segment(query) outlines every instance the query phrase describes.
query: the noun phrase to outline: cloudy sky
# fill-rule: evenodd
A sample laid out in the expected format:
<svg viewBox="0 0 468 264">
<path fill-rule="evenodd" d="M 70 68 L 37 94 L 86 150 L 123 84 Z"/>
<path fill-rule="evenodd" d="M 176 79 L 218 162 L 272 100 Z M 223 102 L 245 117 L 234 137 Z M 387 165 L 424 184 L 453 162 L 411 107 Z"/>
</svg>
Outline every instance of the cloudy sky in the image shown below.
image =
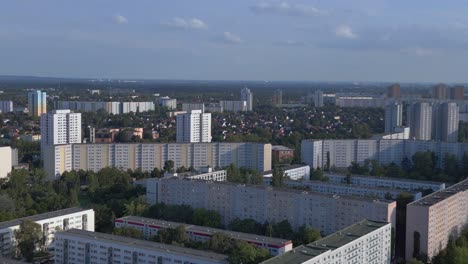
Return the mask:
<svg viewBox="0 0 468 264">
<path fill-rule="evenodd" d="M 265 0 L 4 0 L 0 6 L 0 75 L 30 75 L 41 76 L 176 79 L 282 80 L 343 81 L 395 81 L 464 82 L 468 79 L 468 0 L 291 0 L 287 1 Z"/>
</svg>

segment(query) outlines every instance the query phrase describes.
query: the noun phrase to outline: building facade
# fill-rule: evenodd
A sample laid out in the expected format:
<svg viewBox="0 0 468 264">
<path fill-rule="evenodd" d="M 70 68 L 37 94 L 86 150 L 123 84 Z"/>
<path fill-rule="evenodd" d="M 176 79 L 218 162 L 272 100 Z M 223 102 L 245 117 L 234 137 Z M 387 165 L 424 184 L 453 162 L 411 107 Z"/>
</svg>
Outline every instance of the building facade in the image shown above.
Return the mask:
<svg viewBox="0 0 468 264">
<path fill-rule="evenodd" d="M 410 138 L 417 140 L 431 140 L 432 136 L 432 123 L 433 119 L 432 114 L 432 107 L 429 103 L 425 102 L 415 102 L 417 103 L 412 103 L 408 105 L 407 112 L 407 126 L 410 127 Z"/>
<path fill-rule="evenodd" d="M 391 236 L 392 229 L 391 224 L 367 220 L 363 220 L 326 237 L 309 244 L 297 247 L 286 253 L 262 262 L 262 264 L 352 264 L 356 263 L 377 264 L 391 264 Z"/>
<path fill-rule="evenodd" d="M 456 86 L 452 87 L 449 89 L 450 93 L 450 99 L 453 100 L 464 100 L 464 86 L 463 86 L 459 85 L 461 86 Z"/>
<path fill-rule="evenodd" d="M 375 160 L 382 164 L 391 164 L 389 163 L 401 164 L 404 158 L 411 159 L 415 153 L 429 151 L 434 152 L 437 158 L 436 167 L 442 167 L 444 158 L 446 154 L 454 155 L 460 162 L 463 157 L 464 153 L 468 151 L 468 144 L 437 141 L 415 140 L 373 139 L 365 140 L 348 139 L 350 140 L 303 140 L 301 144 L 301 161 L 313 168 L 323 168 L 330 167 L 347 168 L 354 162 L 362 164 L 367 160 Z"/>
<path fill-rule="evenodd" d="M 46 149 L 52 146 L 60 145 L 77 143 L 81 143 L 82 138 L 81 121 L 81 113 L 73 113 L 69 110 L 54 110 L 54 111 L 42 114 L 40 122 L 41 132 L 41 156 L 42 160 L 44 160 Z"/>
<path fill-rule="evenodd" d="M 246 102 L 246 111 L 252 111 L 253 109 L 253 94 L 250 90 L 249 88 L 245 87 L 241 89 L 240 96 L 240 100 Z"/>
<path fill-rule="evenodd" d="M 193 110 L 201 110 L 203 114 L 205 111 L 205 107 L 204 103 L 183 103 L 182 106 L 182 111 L 191 112 Z"/>
<path fill-rule="evenodd" d="M 8 175 L 12 170 L 12 165 L 18 165 L 13 163 L 17 163 L 18 157 L 18 152 L 14 150 L 9 146 L 2 146 L 4 147 L 0 147 L 0 160 L 2 160 L 1 164 L 0 165 L 0 179 L 4 179 L 4 178 L 8 177 Z M 16 157 L 16 162 L 15 160 Z"/>
<path fill-rule="evenodd" d="M 266 249 L 273 256 L 285 253 L 292 249 L 292 241 L 290 240 L 276 238 L 251 234 L 237 232 L 226 230 L 194 225 L 188 225 L 181 223 L 166 221 L 155 219 L 132 216 L 127 216 L 115 220 L 115 227 L 119 228 L 128 227 L 140 230 L 146 239 L 149 239 L 157 235 L 160 230 L 170 228 L 176 228 L 181 225 L 185 226 L 187 236 L 189 240 L 199 242 L 208 242 L 213 235 L 217 233 L 223 234 L 234 240 L 247 242 L 247 243 Z"/>
<path fill-rule="evenodd" d="M 205 113 L 201 110 L 193 110 L 185 114 L 177 115 L 176 120 L 177 120 L 176 124 L 177 128 L 176 135 L 176 141 L 179 143 L 194 143 L 211 142 L 211 113 Z"/>
<path fill-rule="evenodd" d="M 235 112 L 242 112 L 247 111 L 247 102 L 245 101 L 220 101 L 220 107 L 224 110 L 222 111 Z"/>
<path fill-rule="evenodd" d="M 314 106 L 317 107 L 323 107 L 324 105 L 324 103 L 323 92 L 319 90 L 318 90 L 314 92 Z"/>
<path fill-rule="evenodd" d="M 56 243 L 54 255 L 54 262 L 58 264 L 81 264 L 85 263 L 110 264 L 134 263 L 137 264 L 184 263 L 197 264 L 212 264 L 227 263 L 227 256 L 209 252 L 176 246 L 158 243 L 101 233 L 92 232 L 81 230 L 74 229 L 56 233 Z"/>
<path fill-rule="evenodd" d="M 13 112 L 14 110 L 13 101 L 0 101 L 0 109 L 1 113 Z"/>
<path fill-rule="evenodd" d="M 395 223 L 396 202 L 371 198 L 354 197 L 322 194 L 293 189 L 281 189 L 269 187 L 222 182 L 196 181 L 173 177 L 160 179 L 148 179 L 147 184 L 147 200 L 149 204 L 161 203 L 177 205 L 189 205 L 194 208 L 203 208 L 216 211 L 221 217 L 225 226 L 235 219 L 253 219 L 260 223 L 277 223 L 287 220 L 295 230 L 303 226 L 308 226 L 320 230 L 322 234 L 330 234 L 363 219 Z"/>
<path fill-rule="evenodd" d="M 272 100 L 273 105 L 275 106 L 279 106 L 283 104 L 283 91 L 280 89 L 276 89 L 274 92 Z"/>
<path fill-rule="evenodd" d="M 172 99 L 166 96 L 167 97 L 163 97 L 159 98 L 159 102 L 160 106 L 164 107 L 170 110 L 174 110 L 177 109 L 177 101 L 176 99 Z"/>
<path fill-rule="evenodd" d="M 398 132 L 398 128 L 399 129 L 402 127 L 403 115 L 403 106 L 402 104 L 398 102 L 393 102 L 395 103 L 388 104 L 385 108 L 385 133 L 393 133 Z"/>
<path fill-rule="evenodd" d="M 47 96 L 46 92 L 36 91 L 28 93 L 28 106 L 29 114 L 33 116 L 38 116 L 38 117 L 47 112 Z"/>
<path fill-rule="evenodd" d="M 450 239 L 459 237 L 463 229 L 468 223 L 468 179 L 442 190 L 431 194 L 421 199 L 407 205 L 406 232 L 406 259 L 409 260 L 421 254 L 426 254 L 430 259 L 446 248 Z"/>
<path fill-rule="evenodd" d="M 439 84 L 433 87 L 432 88 L 432 98 L 434 99 L 443 100 L 447 99 L 447 86 L 444 84 Z"/>
<path fill-rule="evenodd" d="M 44 167 L 50 178 L 60 176 L 63 172 L 73 170 L 83 170 L 98 171 L 106 167 L 114 167 L 124 169 L 139 169 L 150 172 L 155 168 L 162 169 L 166 161 L 173 160 L 175 168 L 183 167 L 188 168 L 192 167 L 198 170 L 209 166 L 212 168 L 223 168 L 233 164 L 238 167 L 242 167 L 262 171 L 271 170 L 271 144 L 247 143 L 126 143 L 128 144 L 77 144 L 57 145 L 49 148 L 44 160 Z"/>
<path fill-rule="evenodd" d="M 282 170 L 287 177 L 292 180 L 309 180 L 310 178 L 310 166 L 306 165 L 289 165 L 291 166 L 287 166 L 281 167 Z M 273 178 L 273 170 L 269 170 L 271 171 L 266 171 L 263 173 L 263 177 L 269 179 Z"/>
<path fill-rule="evenodd" d="M 278 145 L 273 145 L 272 148 L 272 159 L 280 163 L 289 163 L 293 160 L 294 156 L 294 150 L 290 148 L 284 146 Z"/>
<path fill-rule="evenodd" d="M 79 229 L 91 231 L 94 231 L 95 219 L 94 211 L 91 209 L 88 210 L 80 208 L 67 208 L 69 209 L 60 210 L 42 214 L 26 217 L 4 222 L 0 222 L 0 256 L 12 256 L 13 252 L 15 251 L 16 245 L 14 232 L 19 229 L 22 222 L 28 220 L 38 224 L 41 226 L 42 238 L 45 242 L 46 247 L 53 249 L 55 245 L 55 235 L 57 231 L 72 229 Z"/>
<path fill-rule="evenodd" d="M 387 88 L 387 98 L 397 98 L 397 99 L 401 97 L 401 89 L 400 84 L 393 84 Z"/>
</svg>

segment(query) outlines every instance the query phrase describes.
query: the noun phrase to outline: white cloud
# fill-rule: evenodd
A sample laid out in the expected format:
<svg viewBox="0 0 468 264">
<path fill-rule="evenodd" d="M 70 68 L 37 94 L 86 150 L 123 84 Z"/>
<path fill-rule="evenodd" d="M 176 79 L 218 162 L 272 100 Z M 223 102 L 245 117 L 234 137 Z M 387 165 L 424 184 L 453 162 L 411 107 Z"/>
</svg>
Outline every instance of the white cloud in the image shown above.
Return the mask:
<svg viewBox="0 0 468 264">
<path fill-rule="evenodd" d="M 305 42 L 293 40 L 284 40 L 280 41 L 274 42 L 275 45 L 282 46 L 297 46 L 297 47 L 301 46 L 305 46 L 309 45 Z"/>
<path fill-rule="evenodd" d="M 354 39 L 358 38 L 358 35 L 354 33 L 353 29 L 350 26 L 346 25 L 342 25 L 338 27 L 337 27 L 334 32 L 336 36 L 343 38 L 350 39 Z"/>
<path fill-rule="evenodd" d="M 128 23 L 128 19 L 125 17 L 121 15 L 117 14 L 114 17 L 114 21 L 118 24 L 126 24 Z"/>
<path fill-rule="evenodd" d="M 262 2 L 251 7 L 252 11 L 258 14 L 273 14 L 293 16 L 314 16 L 326 14 L 327 13 L 316 8 L 312 6 L 304 5 L 299 5 L 291 4 L 287 2 L 273 3 Z"/>
<path fill-rule="evenodd" d="M 239 44 L 243 42 L 243 40 L 237 35 L 230 32 L 224 32 L 223 35 L 223 40 L 228 43 L 237 44 Z"/>
<path fill-rule="evenodd" d="M 196 30 L 205 29 L 207 28 L 207 24 L 203 21 L 200 19 L 196 18 L 186 19 L 178 17 L 174 17 L 171 21 L 162 23 L 164 25 L 171 28 L 182 29 L 192 29 Z"/>
</svg>

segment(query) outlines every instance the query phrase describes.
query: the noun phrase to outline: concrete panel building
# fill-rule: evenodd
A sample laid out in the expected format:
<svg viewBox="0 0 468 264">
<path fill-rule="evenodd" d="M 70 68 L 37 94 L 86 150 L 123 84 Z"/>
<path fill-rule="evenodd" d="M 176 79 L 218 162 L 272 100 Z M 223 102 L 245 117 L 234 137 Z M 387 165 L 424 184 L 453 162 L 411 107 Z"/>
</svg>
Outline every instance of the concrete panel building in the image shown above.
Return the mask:
<svg viewBox="0 0 468 264">
<path fill-rule="evenodd" d="M 211 113 L 205 113 L 201 110 L 193 110 L 184 114 L 177 115 L 176 119 L 177 119 L 176 125 L 177 127 L 176 135 L 176 139 L 178 143 L 194 143 L 211 142 Z"/>
<path fill-rule="evenodd" d="M 29 114 L 33 116 L 40 116 L 45 113 L 47 112 L 47 96 L 46 92 L 36 91 L 28 93 L 28 106 Z"/>
<path fill-rule="evenodd" d="M 400 84 L 393 84 L 387 88 L 387 98 L 400 98 L 401 96 L 401 89 Z"/>
<path fill-rule="evenodd" d="M 398 128 L 399 129 L 402 127 L 403 115 L 403 107 L 402 103 L 396 102 L 389 104 L 385 107 L 385 133 L 393 133 L 398 132 Z"/>
<path fill-rule="evenodd" d="M 13 150 L 10 146 L 3 146 L 1 147 L 0 148 L 0 160 L 2 161 L 0 165 L 0 179 L 6 178 L 8 175 L 12 170 L 12 165 L 18 165 L 13 163 L 15 163 L 15 159 L 16 157 L 16 162 L 17 164 L 18 156 L 18 152 Z"/>
<path fill-rule="evenodd" d="M 234 112 L 242 112 L 247 111 L 247 102 L 245 101 L 221 101 L 219 102 L 221 109 L 222 107 L 223 111 Z"/>
<path fill-rule="evenodd" d="M 182 111 L 191 112 L 193 110 L 201 110 L 203 114 L 205 111 L 205 107 L 204 103 L 183 103 L 182 106 Z"/>
<path fill-rule="evenodd" d="M 410 127 L 410 138 L 417 140 L 431 140 L 432 136 L 432 126 L 433 116 L 432 107 L 429 103 L 425 102 L 416 102 L 408 105 L 407 110 L 407 126 Z"/>
<path fill-rule="evenodd" d="M 170 245 L 158 243 L 101 233 L 98 233 L 75 229 L 56 233 L 56 245 L 54 255 L 54 262 L 58 264 L 75 264 L 90 263 L 107 264 L 130 263 L 141 264 L 146 263 L 150 264 L 169 263 L 211 264 L 227 263 L 227 256 L 210 252 Z"/>
<path fill-rule="evenodd" d="M 246 111 L 252 111 L 253 109 L 253 94 L 250 90 L 249 88 L 245 87 L 241 89 L 240 96 L 240 100 L 246 102 Z"/>
<path fill-rule="evenodd" d="M 13 101 L 0 101 L 0 109 L 1 113 L 13 112 L 14 110 Z"/>
<path fill-rule="evenodd" d="M 406 234 L 406 259 L 408 260 L 419 254 L 426 254 L 430 260 L 446 247 L 450 238 L 457 238 L 468 223 L 468 179 L 442 190 L 431 194 L 421 199 L 407 205 Z"/>
<path fill-rule="evenodd" d="M 300 246 L 286 253 L 262 262 L 262 264 L 352 264 L 356 263 L 375 264 L 391 264 L 391 224 L 367 220 L 363 220 L 326 237 L 309 244 Z"/>
<path fill-rule="evenodd" d="M 70 170 L 85 170 L 98 171 L 106 167 L 117 167 L 125 170 L 130 169 L 134 170 L 139 168 L 145 171 L 151 171 L 155 168 L 163 169 L 166 160 L 173 160 L 175 168 L 183 167 L 188 168 L 202 169 L 208 166 L 212 168 L 223 168 L 233 164 L 238 167 L 248 168 L 260 171 L 266 171 L 271 170 L 271 144 L 247 143 L 129 143 L 127 144 L 70 144 L 53 146 L 47 149 L 47 155 L 45 155 L 44 166 L 48 175 L 54 177 Z"/>
<path fill-rule="evenodd" d="M 366 160 L 375 160 L 382 164 L 389 164 L 391 163 L 400 164 L 405 157 L 411 159 L 416 152 L 432 151 L 438 157 L 436 167 L 443 167 L 443 158 L 447 154 L 455 155 L 460 162 L 465 152 L 468 152 L 468 144 L 464 143 L 456 143 L 437 141 L 415 140 L 374 139 L 368 140 L 362 140 L 350 139 L 348 140 L 303 140 L 301 144 L 301 154 L 302 162 L 314 168 L 336 167 L 341 168 L 348 168 L 353 161 L 362 164 Z"/>
<path fill-rule="evenodd" d="M 281 169 L 285 174 L 288 177 L 292 180 L 301 180 L 301 179 L 305 180 L 309 180 L 310 178 L 310 166 L 306 165 L 289 165 L 291 166 L 287 166 L 281 167 Z M 263 176 L 264 178 L 271 179 L 273 176 L 273 171 L 274 170 L 264 171 Z"/>
<path fill-rule="evenodd" d="M 236 218 L 243 219 L 251 218 L 260 223 L 277 223 L 287 220 L 295 230 L 303 226 L 308 226 L 318 229 L 324 234 L 330 234 L 363 219 L 395 223 L 396 202 L 371 198 L 354 197 L 322 194 L 293 189 L 286 189 L 221 182 L 196 181 L 174 178 L 151 179 L 147 180 L 147 200 L 149 204 L 161 203 L 179 205 L 189 205 L 195 208 L 203 208 L 215 211 L 219 213 L 225 226 Z"/>
<path fill-rule="evenodd" d="M 14 232 L 19 229 L 22 222 L 27 220 L 35 222 L 41 226 L 42 236 L 46 246 L 52 249 L 55 247 L 54 241 L 55 235 L 57 231 L 72 229 L 79 229 L 91 231 L 94 231 L 95 219 L 94 211 L 91 209 L 88 210 L 80 208 L 70 208 L 51 212 L 22 218 L 4 222 L 0 222 L 0 256 L 11 256 L 16 246 Z"/>
<path fill-rule="evenodd" d="M 115 227 L 119 228 L 124 227 L 134 228 L 141 231 L 146 239 L 149 239 L 155 236 L 160 230 L 170 228 L 176 228 L 181 225 L 185 226 L 187 236 L 189 240 L 199 242 L 208 242 L 213 235 L 217 233 L 223 234 L 229 237 L 233 240 L 243 241 L 267 250 L 273 256 L 282 254 L 292 249 L 292 241 L 284 239 L 270 237 L 244 233 L 195 225 L 188 225 L 181 223 L 166 221 L 155 219 L 132 216 L 127 216 L 115 220 Z"/>
</svg>

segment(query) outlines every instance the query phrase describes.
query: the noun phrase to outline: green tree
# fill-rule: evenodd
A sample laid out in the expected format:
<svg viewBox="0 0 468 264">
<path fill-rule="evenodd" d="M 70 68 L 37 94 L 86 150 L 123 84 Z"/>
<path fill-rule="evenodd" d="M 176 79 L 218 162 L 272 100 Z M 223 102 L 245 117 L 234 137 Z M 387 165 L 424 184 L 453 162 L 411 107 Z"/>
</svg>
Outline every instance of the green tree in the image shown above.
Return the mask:
<svg viewBox="0 0 468 264">
<path fill-rule="evenodd" d="M 17 245 L 19 255 L 25 258 L 28 262 L 32 262 L 37 248 L 42 249 L 44 246 L 44 242 L 42 238 L 41 226 L 29 220 L 24 220 L 20 225 L 19 229 L 15 233 L 15 237 L 18 247 Z"/>
<path fill-rule="evenodd" d="M 325 176 L 323 171 L 319 168 L 315 169 L 311 169 L 310 180 L 324 181 L 328 181 L 329 180 L 328 177 Z"/>
<path fill-rule="evenodd" d="M 237 218 L 232 221 L 229 225 L 229 229 L 230 229 L 234 231 L 253 234 L 264 235 L 264 232 L 261 224 L 252 219 L 242 219 L 242 220 Z"/>
<path fill-rule="evenodd" d="M 186 233 L 187 231 L 185 225 L 180 225 L 174 229 L 173 240 L 174 241 L 180 244 L 183 244 L 187 242 L 188 240 L 187 234 Z"/>
<path fill-rule="evenodd" d="M 194 210 L 193 215 L 193 223 L 196 225 L 206 226 L 215 228 L 219 228 L 222 226 L 221 222 L 221 218 L 219 214 L 215 211 L 202 208 L 199 208 Z"/>
<path fill-rule="evenodd" d="M 310 227 L 302 226 L 303 227 L 299 228 L 298 232 L 294 233 L 294 235 L 293 242 L 295 246 L 303 245 L 304 244 L 308 244 L 317 240 L 321 238 L 321 235 L 319 231 Z"/>
<path fill-rule="evenodd" d="M 115 235 L 133 238 L 138 239 L 142 239 L 144 238 L 143 233 L 139 230 L 135 228 L 129 227 L 123 227 L 121 228 L 114 228 L 114 229 L 112 233 Z"/>
<path fill-rule="evenodd" d="M 227 177 L 227 181 L 230 182 L 242 182 L 242 179 L 240 169 L 235 166 L 234 164 L 230 164 L 226 169 Z"/>
<path fill-rule="evenodd" d="M 174 161 L 170 160 L 166 160 L 168 161 L 165 161 L 164 166 L 163 168 L 164 172 L 170 173 L 174 173 Z"/>
<path fill-rule="evenodd" d="M 229 263 L 234 264 L 256 264 L 266 260 L 271 257 L 268 252 L 264 249 L 254 246 L 242 241 L 237 241 L 232 251 L 229 255 Z"/>
<path fill-rule="evenodd" d="M 291 238 L 293 234 L 293 232 L 291 224 L 286 220 L 285 220 L 273 225 L 274 235 L 274 237 L 285 238 Z"/>
<path fill-rule="evenodd" d="M 284 179 L 286 178 L 286 174 L 284 172 L 281 168 L 277 166 L 277 167 L 274 168 L 272 177 L 272 181 L 271 183 L 273 187 L 283 187 L 284 185 Z"/>
<path fill-rule="evenodd" d="M 232 246 L 232 239 L 228 236 L 222 233 L 216 232 L 218 233 L 214 233 L 209 242 L 209 249 L 221 254 L 226 254 L 231 250 Z"/>
</svg>

